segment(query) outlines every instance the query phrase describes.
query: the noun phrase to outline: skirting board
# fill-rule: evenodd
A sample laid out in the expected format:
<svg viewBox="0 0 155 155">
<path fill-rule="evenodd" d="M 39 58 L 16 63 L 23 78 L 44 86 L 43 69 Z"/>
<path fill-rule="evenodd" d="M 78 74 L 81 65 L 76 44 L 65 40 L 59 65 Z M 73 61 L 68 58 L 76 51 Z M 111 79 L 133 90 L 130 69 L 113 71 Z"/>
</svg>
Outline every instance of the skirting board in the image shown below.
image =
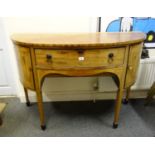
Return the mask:
<svg viewBox="0 0 155 155">
<path fill-rule="evenodd" d="M 100 92 L 85 91 L 75 92 L 71 91 L 73 92 L 53 92 L 46 94 L 43 93 L 43 100 L 44 102 L 55 101 L 53 102 L 60 101 L 75 101 L 92 100 L 98 100 L 111 99 L 115 99 L 116 97 L 116 92 L 106 92 L 98 93 Z M 148 90 L 133 90 L 132 92 L 131 90 L 130 98 L 146 98 Z M 29 98 L 31 103 L 32 102 L 36 102 L 36 97 L 35 93 L 30 93 Z M 21 103 L 24 103 L 25 101 L 25 96 L 19 96 Z M 125 96 L 125 93 L 124 94 Z"/>
</svg>

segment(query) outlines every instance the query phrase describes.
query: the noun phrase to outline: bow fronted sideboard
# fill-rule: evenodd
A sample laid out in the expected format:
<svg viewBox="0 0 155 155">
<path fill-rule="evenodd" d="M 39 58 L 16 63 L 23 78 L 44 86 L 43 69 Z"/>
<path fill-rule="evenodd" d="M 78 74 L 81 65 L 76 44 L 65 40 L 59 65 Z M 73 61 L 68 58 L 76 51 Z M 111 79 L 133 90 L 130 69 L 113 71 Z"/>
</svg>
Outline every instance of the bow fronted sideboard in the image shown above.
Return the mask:
<svg viewBox="0 0 155 155">
<path fill-rule="evenodd" d="M 58 76 L 79 77 L 107 75 L 112 76 L 118 87 L 117 96 L 115 106 L 114 118 L 113 127 L 117 129 L 118 123 L 119 115 L 121 107 L 123 92 L 125 90 L 127 90 L 126 102 L 129 97 L 130 88 L 134 83 L 136 79 L 136 75 L 139 63 L 144 39 L 145 41 L 145 34 L 137 32 L 104 33 L 98 32 L 96 33 L 78 33 L 56 34 L 15 34 L 11 37 L 14 44 L 17 56 L 17 60 L 19 64 L 20 80 L 24 87 L 27 104 L 29 107 L 30 103 L 27 90 L 29 89 L 35 91 L 36 91 L 38 107 L 39 111 L 41 127 L 44 130 L 46 127 L 43 107 L 42 94 L 42 85 L 45 77 L 50 76 Z"/>
</svg>

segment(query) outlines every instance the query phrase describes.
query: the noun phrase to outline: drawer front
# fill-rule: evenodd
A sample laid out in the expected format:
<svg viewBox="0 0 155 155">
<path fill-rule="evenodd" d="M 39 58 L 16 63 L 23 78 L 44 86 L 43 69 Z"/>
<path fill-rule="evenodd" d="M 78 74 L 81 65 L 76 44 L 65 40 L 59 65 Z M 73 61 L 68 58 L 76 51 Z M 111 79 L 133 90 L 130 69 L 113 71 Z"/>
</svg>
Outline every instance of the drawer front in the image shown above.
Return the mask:
<svg viewBox="0 0 155 155">
<path fill-rule="evenodd" d="M 112 48 L 110 49 L 106 49 L 86 50 L 81 51 L 77 50 L 53 50 L 41 49 L 37 49 L 35 50 L 36 62 L 37 67 L 54 68 L 61 68 L 59 69 L 68 68 L 73 68 L 86 67 L 90 68 L 95 67 L 114 67 L 122 65 L 124 61 L 125 48 Z"/>
</svg>

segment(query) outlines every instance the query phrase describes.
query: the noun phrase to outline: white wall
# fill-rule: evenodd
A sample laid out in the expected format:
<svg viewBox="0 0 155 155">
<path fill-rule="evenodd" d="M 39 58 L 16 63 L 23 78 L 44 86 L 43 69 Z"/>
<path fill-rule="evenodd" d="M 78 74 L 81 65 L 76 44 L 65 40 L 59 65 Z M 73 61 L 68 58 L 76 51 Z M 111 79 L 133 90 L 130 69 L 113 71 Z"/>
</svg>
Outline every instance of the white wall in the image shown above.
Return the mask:
<svg viewBox="0 0 155 155">
<path fill-rule="evenodd" d="M 14 78 L 10 77 L 13 75 L 13 69 L 11 69 L 11 62 L 10 64 L 11 57 L 9 57 L 10 53 L 8 47 L 8 43 L 7 45 L 8 41 L 7 43 L 6 38 L 5 28 L 3 22 L 3 20 L 0 16 L 0 96 L 11 95 L 15 95 L 16 93 L 16 88 Z"/>
<path fill-rule="evenodd" d="M 45 32 L 50 33 L 54 33 L 73 32 L 90 32 L 91 30 L 91 21 L 94 19 L 90 17 L 63 17 L 59 16 L 57 17 L 18 17 L 4 18 L 5 22 L 6 25 L 10 34 L 18 32 L 24 33 L 28 32 L 37 33 Z"/>
</svg>

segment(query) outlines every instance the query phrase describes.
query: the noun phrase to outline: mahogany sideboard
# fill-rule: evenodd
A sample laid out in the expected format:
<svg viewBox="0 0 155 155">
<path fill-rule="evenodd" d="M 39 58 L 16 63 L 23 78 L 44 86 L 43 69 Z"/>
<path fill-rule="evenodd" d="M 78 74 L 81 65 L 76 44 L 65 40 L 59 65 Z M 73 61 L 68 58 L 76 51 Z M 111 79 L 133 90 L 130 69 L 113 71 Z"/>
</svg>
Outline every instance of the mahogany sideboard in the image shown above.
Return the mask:
<svg viewBox="0 0 155 155">
<path fill-rule="evenodd" d="M 105 33 L 98 32 L 96 33 L 78 33 L 56 34 L 15 34 L 11 37 L 14 44 L 17 57 L 21 83 L 23 84 L 25 92 L 27 107 L 30 103 L 27 90 L 29 89 L 35 91 L 37 96 L 37 102 L 42 130 L 46 129 L 45 119 L 43 107 L 42 94 L 42 85 L 45 77 L 50 76 L 58 76 L 81 77 L 103 75 L 107 75 L 112 76 L 114 80 L 118 87 L 117 96 L 115 106 L 114 115 L 113 128 L 117 128 L 122 101 L 123 94 L 124 90 L 127 90 L 126 103 L 129 97 L 130 88 L 134 83 L 136 79 L 136 75 L 140 59 L 143 43 L 145 39 L 145 34 L 138 32 L 133 32 Z"/>
</svg>

